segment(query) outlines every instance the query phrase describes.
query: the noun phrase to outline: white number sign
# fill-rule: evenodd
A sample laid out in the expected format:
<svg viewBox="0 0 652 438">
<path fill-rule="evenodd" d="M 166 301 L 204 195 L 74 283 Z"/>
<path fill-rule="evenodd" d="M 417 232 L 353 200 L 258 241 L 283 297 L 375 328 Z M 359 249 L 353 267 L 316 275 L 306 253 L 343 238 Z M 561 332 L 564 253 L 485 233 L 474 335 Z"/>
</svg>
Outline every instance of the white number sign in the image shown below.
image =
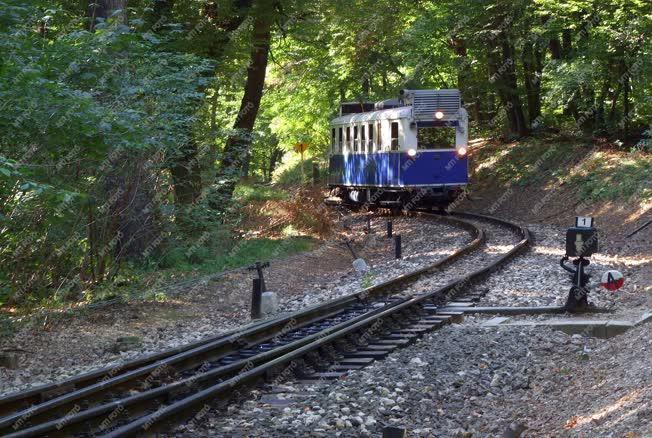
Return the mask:
<svg viewBox="0 0 652 438">
<path fill-rule="evenodd" d="M 593 226 L 593 218 L 591 217 L 587 217 L 579 216 L 577 217 L 576 218 L 576 227 L 587 228 L 592 228 Z"/>
</svg>

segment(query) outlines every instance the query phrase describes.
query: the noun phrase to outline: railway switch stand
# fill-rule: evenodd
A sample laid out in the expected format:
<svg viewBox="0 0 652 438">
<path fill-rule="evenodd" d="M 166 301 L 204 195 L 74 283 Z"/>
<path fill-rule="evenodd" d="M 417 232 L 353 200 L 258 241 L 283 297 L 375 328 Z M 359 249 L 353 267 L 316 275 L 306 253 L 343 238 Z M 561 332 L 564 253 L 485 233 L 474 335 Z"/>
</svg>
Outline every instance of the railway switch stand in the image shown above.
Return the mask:
<svg viewBox="0 0 652 438">
<path fill-rule="evenodd" d="M 353 241 L 354 240 L 348 239 L 347 238 L 344 242 L 347 247 L 351 253 L 352 256 L 354 260 L 359 258 L 358 255 L 352 245 Z"/>
<path fill-rule="evenodd" d="M 246 268 L 250 271 L 257 271 L 258 278 L 253 279 L 252 297 L 251 306 L 251 319 L 257 319 L 261 318 L 261 310 L 262 294 L 266 289 L 264 280 L 263 269 L 270 266 L 269 262 L 256 262 L 255 264 Z"/>
<path fill-rule="evenodd" d="M 585 310 L 588 306 L 588 290 L 587 285 L 591 275 L 585 273 L 585 267 L 590 264 L 589 257 L 598 251 L 598 235 L 597 231 L 593 226 L 593 218 L 587 217 L 577 217 L 575 226 L 568 229 L 566 235 L 566 248 L 565 255 L 560 262 L 560 266 L 567 271 L 572 274 L 572 279 L 573 285 L 570 290 L 565 307 L 567 311 L 572 312 Z M 566 263 L 571 257 L 575 258 L 572 262 L 574 268 L 567 266 Z"/>
</svg>

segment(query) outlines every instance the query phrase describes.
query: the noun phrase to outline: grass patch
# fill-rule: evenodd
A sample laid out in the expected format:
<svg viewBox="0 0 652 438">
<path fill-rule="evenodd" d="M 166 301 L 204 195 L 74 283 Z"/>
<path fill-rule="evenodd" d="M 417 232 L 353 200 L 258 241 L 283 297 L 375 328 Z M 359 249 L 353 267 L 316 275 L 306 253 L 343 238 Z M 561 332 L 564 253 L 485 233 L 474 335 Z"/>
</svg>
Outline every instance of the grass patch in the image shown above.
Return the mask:
<svg viewBox="0 0 652 438">
<path fill-rule="evenodd" d="M 578 187 L 580 196 L 584 199 L 609 200 L 629 200 L 635 197 L 645 200 L 652 199 L 652 158 L 642 153 L 611 153 L 603 151 L 599 151 L 594 153 L 582 163 L 578 171 L 569 178 L 569 182 L 574 186 Z"/>
<path fill-rule="evenodd" d="M 473 158 L 476 168 L 474 179 L 482 186 L 493 183 L 506 184 L 523 187 L 534 184 L 542 184 L 551 180 L 566 181 L 569 187 L 575 188 L 582 199 L 591 199 L 604 201 L 613 200 L 627 200 L 637 197 L 643 200 L 652 199 L 652 186 L 650 175 L 652 175 L 652 155 L 642 151 L 627 152 L 607 149 L 601 150 L 589 143 L 564 140 L 532 138 L 508 144 L 488 144 L 476 151 Z"/>
<path fill-rule="evenodd" d="M 280 239 L 260 238 L 245 240 L 238 243 L 229 253 L 219 256 L 212 260 L 207 260 L 199 266 L 200 270 L 207 272 L 215 272 L 231 268 L 249 265 L 257 261 L 267 261 L 276 259 L 285 256 L 309 250 L 313 248 L 315 244 L 315 240 L 309 237 L 297 236 L 290 236 Z"/>
<path fill-rule="evenodd" d="M 216 245 L 210 245 L 189 256 L 180 249 L 172 251 L 166 254 L 164 262 L 167 267 L 163 269 L 155 266 L 146 271 L 137 268 L 127 269 L 121 275 L 113 284 L 106 284 L 88 294 L 87 300 L 91 302 L 107 300 L 120 297 L 133 299 L 137 298 L 158 301 L 164 301 L 169 297 L 165 291 L 172 285 L 188 280 L 197 279 L 209 274 L 215 274 L 230 269 L 244 267 L 251 265 L 257 261 L 273 261 L 279 258 L 313 249 L 318 241 L 310 237 L 292 235 L 282 238 L 254 238 L 241 240 L 229 249 L 225 250 L 225 244 L 219 250 Z"/>
<path fill-rule="evenodd" d="M 241 183 L 237 186 L 234 192 L 234 199 L 239 202 L 265 201 L 272 200 L 283 200 L 288 199 L 288 194 L 280 189 L 273 186 L 267 186 Z"/>
<path fill-rule="evenodd" d="M 567 171 L 567 167 L 574 163 L 590 146 L 585 144 L 573 144 L 542 141 L 537 139 L 528 139 L 522 141 L 506 144 L 491 144 L 479 150 L 474 156 L 474 160 L 478 163 L 476 177 L 479 181 L 490 180 L 496 180 L 502 184 L 510 184 L 518 186 L 524 186 L 535 183 L 540 183 L 552 177 L 562 178 Z"/>
</svg>

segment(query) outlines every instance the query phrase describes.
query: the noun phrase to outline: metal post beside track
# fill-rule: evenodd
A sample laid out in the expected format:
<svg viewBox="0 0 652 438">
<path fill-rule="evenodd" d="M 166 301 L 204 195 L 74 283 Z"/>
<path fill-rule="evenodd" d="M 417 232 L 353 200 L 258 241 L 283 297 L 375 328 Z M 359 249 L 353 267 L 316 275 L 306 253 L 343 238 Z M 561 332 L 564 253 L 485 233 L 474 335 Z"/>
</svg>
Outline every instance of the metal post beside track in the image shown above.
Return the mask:
<svg viewBox="0 0 652 438">
<path fill-rule="evenodd" d="M 395 258 L 397 259 L 401 259 L 402 257 L 402 247 L 401 236 L 400 234 L 395 236 Z"/>
<path fill-rule="evenodd" d="M 253 281 L 252 295 L 251 306 L 251 319 L 261 319 L 261 307 L 262 295 L 261 280 L 258 278 L 254 278 Z"/>
</svg>

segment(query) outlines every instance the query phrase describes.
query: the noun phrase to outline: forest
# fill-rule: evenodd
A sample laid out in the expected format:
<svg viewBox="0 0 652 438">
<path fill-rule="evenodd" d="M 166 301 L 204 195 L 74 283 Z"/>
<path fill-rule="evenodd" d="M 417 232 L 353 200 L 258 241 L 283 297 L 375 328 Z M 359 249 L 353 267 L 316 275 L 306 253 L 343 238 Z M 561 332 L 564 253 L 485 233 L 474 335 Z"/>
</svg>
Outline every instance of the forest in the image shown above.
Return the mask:
<svg viewBox="0 0 652 438">
<path fill-rule="evenodd" d="M 237 196 L 243 181 L 266 188 L 269 184 L 302 185 L 294 144 L 308 143 L 307 160 L 326 169 L 329 140 L 328 121 L 337 114 L 340 102 L 375 101 L 395 97 L 401 88 L 460 88 L 471 122 L 471 136 L 505 141 L 547 134 L 606 140 L 616 149 L 651 151 L 652 73 L 652 6 L 644 0 L 440 0 L 185 0 L 0 0 L 0 305 L 32 305 L 73 300 L 95 300 L 111 288 L 138 287 L 144 275 L 182 265 L 191 267 L 213 257 L 242 249 L 238 227 L 245 198 Z"/>
</svg>

